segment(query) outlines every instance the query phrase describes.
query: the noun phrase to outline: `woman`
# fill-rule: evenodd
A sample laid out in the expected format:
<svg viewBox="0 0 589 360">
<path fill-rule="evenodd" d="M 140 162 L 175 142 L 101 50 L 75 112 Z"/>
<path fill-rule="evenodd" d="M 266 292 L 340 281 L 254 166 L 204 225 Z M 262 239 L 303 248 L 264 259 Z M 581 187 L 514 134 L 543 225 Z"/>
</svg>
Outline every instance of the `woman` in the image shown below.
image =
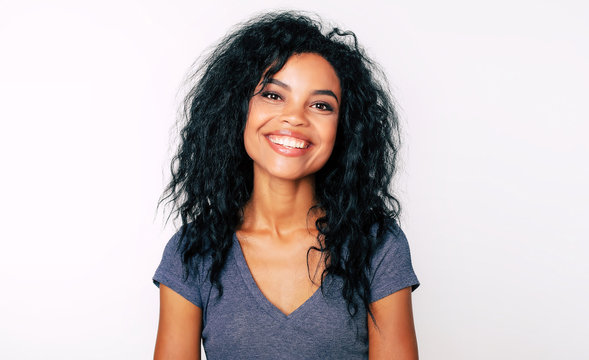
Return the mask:
<svg viewBox="0 0 589 360">
<path fill-rule="evenodd" d="M 286 12 L 263 15 L 248 22 L 226 37 L 198 69 L 196 84 L 186 99 L 187 121 L 182 130 L 180 146 L 172 164 L 172 179 L 163 198 L 172 203 L 184 226 L 169 242 L 153 280 L 160 288 L 160 318 L 154 358 L 199 359 L 202 339 L 208 359 L 417 359 L 417 345 L 411 310 L 411 292 L 420 285 L 411 265 L 408 243 L 396 222 L 400 206 L 389 190 L 397 152 L 397 117 L 385 85 L 378 82 L 381 74 L 360 49 L 353 34 L 334 29 L 324 34 L 319 23 L 297 13 Z"/>
</svg>

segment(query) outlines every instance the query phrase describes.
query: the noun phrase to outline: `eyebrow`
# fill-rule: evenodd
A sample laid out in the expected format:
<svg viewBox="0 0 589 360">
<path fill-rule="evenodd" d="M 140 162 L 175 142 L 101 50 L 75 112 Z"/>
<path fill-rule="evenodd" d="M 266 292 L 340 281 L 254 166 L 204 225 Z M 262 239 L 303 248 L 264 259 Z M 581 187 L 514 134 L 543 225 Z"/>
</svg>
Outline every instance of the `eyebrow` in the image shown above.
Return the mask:
<svg viewBox="0 0 589 360">
<path fill-rule="evenodd" d="M 315 95 L 327 95 L 333 97 L 339 105 L 339 100 L 333 91 L 329 90 L 316 90 L 312 92 Z M 288 90 L 290 90 L 290 86 L 276 79 L 272 78 L 271 78 L 267 80 L 267 83 L 271 83 L 284 88 Z"/>
</svg>

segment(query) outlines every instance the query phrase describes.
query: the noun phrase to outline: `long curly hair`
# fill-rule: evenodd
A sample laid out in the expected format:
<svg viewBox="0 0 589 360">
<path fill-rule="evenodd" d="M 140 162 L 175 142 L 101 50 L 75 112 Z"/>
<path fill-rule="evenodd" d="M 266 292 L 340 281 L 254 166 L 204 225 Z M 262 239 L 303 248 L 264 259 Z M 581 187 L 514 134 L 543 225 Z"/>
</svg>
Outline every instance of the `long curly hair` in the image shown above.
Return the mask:
<svg viewBox="0 0 589 360">
<path fill-rule="evenodd" d="M 180 248 L 186 276 L 197 269 L 196 263 L 202 256 L 210 256 L 213 261 L 208 277 L 222 297 L 223 289 L 220 279 L 232 242 L 233 235 L 243 219 L 243 209 L 253 191 L 253 163 L 245 151 L 243 140 L 249 102 L 260 80 L 266 81 L 279 71 L 293 54 L 314 53 L 323 57 L 331 64 L 339 78 L 342 92 L 335 147 L 327 163 L 315 175 L 317 204 L 313 208 L 321 209 L 323 215 L 314 222 L 318 232 L 318 246 L 310 248 L 325 253 L 325 268 L 322 279 L 328 274 L 343 279 L 342 293 L 352 318 L 362 306 L 370 315 L 370 268 L 372 255 L 382 242 L 384 232 L 397 222 L 401 206 L 389 188 L 394 171 L 399 143 L 398 118 L 383 73 L 359 45 L 354 33 L 333 28 L 324 31 L 320 21 L 298 12 L 280 12 L 261 15 L 240 25 L 222 40 L 202 62 L 193 75 L 194 85 L 185 98 L 179 146 L 171 164 L 171 179 L 159 202 L 173 205 L 170 214 L 182 221 Z M 376 223 L 378 231 L 375 235 L 370 231 Z"/>
</svg>

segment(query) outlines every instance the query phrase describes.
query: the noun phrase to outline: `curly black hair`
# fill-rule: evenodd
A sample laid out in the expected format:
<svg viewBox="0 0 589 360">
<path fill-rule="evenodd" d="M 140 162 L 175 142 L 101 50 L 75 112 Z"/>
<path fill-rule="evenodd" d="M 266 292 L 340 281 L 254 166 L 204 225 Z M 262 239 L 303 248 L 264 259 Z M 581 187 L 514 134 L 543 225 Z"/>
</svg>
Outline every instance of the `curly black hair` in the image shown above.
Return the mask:
<svg viewBox="0 0 589 360">
<path fill-rule="evenodd" d="M 249 103 L 260 80 L 266 81 L 279 71 L 293 54 L 314 53 L 323 57 L 331 64 L 340 80 L 342 94 L 335 146 L 327 163 L 315 175 L 317 205 L 308 210 L 321 209 L 323 215 L 314 222 L 318 232 L 318 246 L 310 248 L 325 253 L 325 269 L 323 274 L 341 277 L 343 284 L 342 293 L 352 318 L 362 305 L 370 315 L 370 283 L 369 272 L 371 257 L 383 241 L 385 231 L 397 223 L 400 205 L 389 188 L 394 171 L 399 143 L 398 118 L 383 73 L 359 45 L 354 33 L 334 28 L 325 31 L 320 21 L 298 12 L 280 12 L 261 15 L 240 25 L 222 40 L 202 62 L 193 76 L 195 83 L 185 100 L 179 147 L 171 165 L 172 178 L 159 203 L 173 204 L 170 214 L 182 220 L 180 248 L 186 276 L 197 269 L 196 263 L 200 257 L 209 256 L 213 259 L 209 278 L 222 297 L 223 289 L 220 279 L 232 242 L 233 235 L 243 219 L 243 209 L 253 190 L 253 163 L 244 149 L 243 138 Z M 376 223 L 378 230 L 376 234 L 370 232 Z"/>
</svg>

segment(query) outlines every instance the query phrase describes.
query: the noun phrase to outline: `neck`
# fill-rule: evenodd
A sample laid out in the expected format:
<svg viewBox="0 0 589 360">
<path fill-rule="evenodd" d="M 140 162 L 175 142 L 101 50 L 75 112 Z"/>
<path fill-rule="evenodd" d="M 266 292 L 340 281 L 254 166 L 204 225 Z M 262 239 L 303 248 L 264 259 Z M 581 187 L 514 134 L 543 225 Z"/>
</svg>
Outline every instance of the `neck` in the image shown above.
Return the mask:
<svg viewBox="0 0 589 360">
<path fill-rule="evenodd" d="M 277 237 L 302 229 L 315 229 L 315 221 L 317 217 L 317 210 L 309 213 L 309 209 L 316 204 L 315 197 L 315 183 L 313 175 L 295 180 L 287 180 L 269 176 L 264 176 L 254 170 L 254 182 L 253 191 L 250 199 L 244 208 L 244 220 L 240 228 L 260 230 L 267 232 Z"/>
</svg>

